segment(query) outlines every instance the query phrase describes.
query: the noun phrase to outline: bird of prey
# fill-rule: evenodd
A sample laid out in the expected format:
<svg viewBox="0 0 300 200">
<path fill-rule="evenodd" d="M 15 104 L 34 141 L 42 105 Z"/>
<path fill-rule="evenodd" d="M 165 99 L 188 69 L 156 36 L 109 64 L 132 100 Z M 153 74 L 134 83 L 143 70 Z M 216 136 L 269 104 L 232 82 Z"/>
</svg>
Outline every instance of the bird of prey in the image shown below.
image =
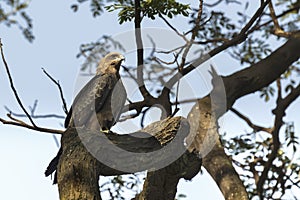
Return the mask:
<svg viewBox="0 0 300 200">
<path fill-rule="evenodd" d="M 116 122 L 118 120 L 126 100 L 126 92 L 124 87 L 120 78 L 119 71 L 121 63 L 124 59 L 122 55 L 118 53 L 109 53 L 101 60 L 97 69 L 96 75 L 83 87 L 76 97 L 68 114 L 65 121 L 65 128 L 70 127 L 77 127 L 84 126 L 87 128 L 96 130 L 109 131 L 110 129 Z"/>
<path fill-rule="evenodd" d="M 103 132 L 108 132 L 113 125 L 117 122 L 119 118 L 127 97 L 126 91 L 120 78 L 119 71 L 122 62 L 125 58 L 121 54 L 113 52 L 108 54 L 100 61 L 95 75 L 80 91 L 75 98 L 68 114 L 65 120 L 65 128 L 78 127 L 84 126 L 89 129 L 100 130 Z M 57 155 L 50 163 L 45 172 L 46 177 L 50 175 L 55 171 L 56 171 L 60 156 L 62 153 L 62 146 Z M 55 173 L 54 182 L 55 184 L 57 181 Z"/>
</svg>

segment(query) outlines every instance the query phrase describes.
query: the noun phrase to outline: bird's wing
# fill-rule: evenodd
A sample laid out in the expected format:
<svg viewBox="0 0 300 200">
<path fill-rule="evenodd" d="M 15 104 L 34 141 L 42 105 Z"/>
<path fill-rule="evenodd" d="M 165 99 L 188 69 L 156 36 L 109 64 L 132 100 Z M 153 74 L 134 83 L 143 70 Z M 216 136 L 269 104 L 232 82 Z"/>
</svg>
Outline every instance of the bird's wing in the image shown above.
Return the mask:
<svg viewBox="0 0 300 200">
<path fill-rule="evenodd" d="M 67 128 L 70 122 L 73 113 L 76 114 L 80 113 L 80 114 L 84 119 L 84 116 L 88 117 L 91 113 L 95 111 L 96 112 L 100 111 L 108 95 L 111 91 L 112 88 L 113 90 L 113 79 L 110 75 L 106 74 L 100 74 L 102 75 L 97 75 L 92 78 L 80 91 L 75 98 L 71 108 L 70 109 L 65 120 L 65 128 Z"/>
<path fill-rule="evenodd" d="M 112 94 L 111 102 L 112 110 L 114 114 L 114 120 L 115 120 L 113 125 L 118 122 L 123 109 L 127 98 L 127 94 L 125 88 L 121 79 L 120 79 L 116 85 L 115 86 L 114 90 Z"/>
</svg>

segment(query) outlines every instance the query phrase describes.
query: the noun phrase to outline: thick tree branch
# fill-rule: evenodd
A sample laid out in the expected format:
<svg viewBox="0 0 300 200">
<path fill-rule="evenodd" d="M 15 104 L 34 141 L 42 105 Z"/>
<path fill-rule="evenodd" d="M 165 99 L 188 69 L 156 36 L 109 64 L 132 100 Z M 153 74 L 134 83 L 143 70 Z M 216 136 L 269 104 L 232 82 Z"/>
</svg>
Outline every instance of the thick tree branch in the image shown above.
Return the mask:
<svg viewBox="0 0 300 200">
<path fill-rule="evenodd" d="M 231 160 L 227 156 L 224 151 L 224 149 L 219 138 L 217 121 L 216 114 L 216 109 L 218 109 L 212 100 L 209 96 L 207 96 L 196 103 L 193 107 L 188 116 L 188 120 L 190 124 L 190 133 L 186 140 L 189 147 L 189 152 L 195 151 L 199 153 L 203 158 L 203 166 L 213 178 L 219 187 L 223 195 L 226 200 L 248 200 L 247 192 L 243 184 L 231 163 Z"/>
<path fill-rule="evenodd" d="M 156 150 L 163 150 L 163 147 L 169 143 L 176 142 L 174 146 L 177 150 L 182 147 L 183 153 L 185 149 L 183 140 L 187 135 L 189 131 L 189 127 L 187 121 L 179 117 L 174 118 L 169 118 L 152 124 L 139 132 L 126 135 L 120 135 L 112 133 L 104 134 L 83 128 L 76 128 L 67 129 L 63 135 L 61 140 L 63 151 L 58 166 L 58 183 L 61 199 L 83 199 L 101 199 L 98 186 L 98 176 L 101 175 L 107 176 L 125 174 L 149 169 L 154 170 L 158 170 L 158 166 L 169 156 L 168 152 L 158 154 L 161 156 L 152 157 L 144 153 L 155 153 Z M 168 166 L 168 171 L 173 178 L 175 174 L 178 181 L 180 177 L 189 179 L 199 172 L 201 160 L 197 159 L 195 154 L 184 153 L 177 161 Z M 103 155 L 105 159 L 111 159 L 117 163 L 115 166 L 127 166 L 125 172 L 103 162 Z M 112 150 L 111 145 L 114 145 L 124 150 L 124 153 Z M 143 193 L 143 197 L 147 196 L 146 199 L 155 199 L 146 194 Z M 92 155 L 86 147 L 93 150 Z M 128 152 L 133 152 L 132 156 L 127 155 Z M 151 186 L 146 190 L 152 190 Z M 95 158 L 102 158 L 100 161 Z M 170 153 L 174 151 L 172 148 Z M 168 186 L 164 186 L 166 190 Z"/>
<path fill-rule="evenodd" d="M 266 58 L 250 67 L 223 78 L 225 90 L 226 90 L 227 109 L 230 109 L 234 103 L 237 99 L 243 96 L 256 91 L 268 85 L 274 81 L 294 62 L 298 59 L 300 55 L 297 53 L 300 46 L 300 38 L 298 33 L 292 37 L 283 45 Z M 221 154 L 217 153 L 211 153 L 213 154 L 208 154 L 206 159 L 211 160 L 219 158 L 215 157 L 216 156 Z M 138 102 L 137 104 L 133 103 L 134 104 L 130 105 L 132 109 L 137 105 L 143 106 L 143 102 Z M 224 192 L 228 192 L 230 191 L 223 187 L 220 181 L 220 190 Z M 240 194 L 244 194 L 242 185 L 240 185 L 241 190 Z M 226 111 L 222 111 L 218 116 L 222 115 Z M 230 169 L 233 170 L 231 174 L 235 176 L 234 169 Z M 283 58 L 278 61 L 278 57 Z M 201 146 L 206 145 L 205 142 L 201 145 Z M 195 142 L 195 146 L 199 146 Z M 156 177 L 160 177 L 163 179 L 160 175 Z M 219 149 L 213 146 L 211 147 Z M 238 179 L 237 175 L 235 179 Z M 240 181 L 235 183 L 241 183 Z M 150 103 L 155 103 L 153 102 L 147 102 Z M 214 174 L 213 170 L 211 173 Z M 205 137 L 205 135 L 200 137 Z M 223 159 L 228 159 L 224 157 Z M 221 180 L 216 180 L 217 182 Z M 214 152 L 218 152 L 217 150 Z M 229 195 L 224 193 L 225 195 Z"/>
<path fill-rule="evenodd" d="M 141 20 L 142 22 L 141 13 L 141 9 L 140 0 L 135 0 L 135 16 L 134 20 L 135 28 L 135 34 L 137 49 L 137 79 L 139 88 L 141 93 L 144 98 L 146 98 L 151 95 L 150 94 L 146 88 L 144 82 L 143 74 L 144 62 L 144 51 L 142 38 L 141 31 Z"/>
<path fill-rule="evenodd" d="M 291 37 L 287 42 L 264 59 L 255 64 L 248 68 L 246 68 L 231 75 L 223 78 L 224 84 L 226 90 L 227 102 L 227 108 L 231 108 L 231 107 L 237 99 L 243 96 L 254 92 L 262 88 L 267 86 L 274 81 L 291 66 L 294 62 L 298 60 L 300 56 L 298 50 L 300 47 L 300 32 Z"/>
</svg>

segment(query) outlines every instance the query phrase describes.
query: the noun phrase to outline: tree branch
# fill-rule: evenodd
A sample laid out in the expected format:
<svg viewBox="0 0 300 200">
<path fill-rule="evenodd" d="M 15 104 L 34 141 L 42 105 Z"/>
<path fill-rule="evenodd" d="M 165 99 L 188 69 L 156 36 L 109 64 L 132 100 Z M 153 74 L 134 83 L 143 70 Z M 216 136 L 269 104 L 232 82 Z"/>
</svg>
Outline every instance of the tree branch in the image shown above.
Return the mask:
<svg viewBox="0 0 300 200">
<path fill-rule="evenodd" d="M 298 50 L 300 45 L 300 37 L 296 34 L 283 45 L 266 58 L 250 67 L 223 78 L 227 101 L 227 109 L 231 108 L 236 99 L 260 89 L 261 88 L 266 86 L 277 79 L 289 66 L 299 58 Z M 203 109 L 210 109 L 211 103 L 205 104 L 206 97 L 201 102 L 205 103 L 200 109 L 193 109 L 196 110 L 193 116 L 193 120 L 189 120 L 190 125 L 191 127 L 189 137 L 186 141 L 188 145 L 191 144 L 189 147 L 190 152 L 195 149 L 202 154 L 204 149 L 208 150 L 211 149 L 203 159 L 203 163 L 205 163 L 212 176 L 218 184 L 226 199 L 230 199 L 231 195 L 237 199 L 248 199 L 246 191 L 239 177 L 230 163 L 225 156 L 223 148 L 219 143 L 219 137 L 217 133 L 211 134 L 211 131 L 199 130 L 193 130 L 193 127 L 198 128 L 199 123 L 193 121 L 199 120 L 202 124 L 210 124 L 211 122 L 207 116 L 211 116 L 203 114 L 203 118 L 200 118 L 196 113 L 200 111 L 203 112 Z M 214 112 L 221 112 L 215 115 L 219 116 L 221 115 L 226 111 L 218 111 L 218 105 L 213 104 L 215 108 Z M 218 90 L 217 86 L 214 86 L 214 90 Z M 215 163 L 225 163 L 222 165 L 218 165 Z M 220 179 L 221 175 L 224 175 L 224 179 Z M 279 57 L 283 59 L 280 60 L 276 59 Z M 233 185 L 228 189 L 228 185 Z M 162 176 L 160 173 L 159 175 L 162 180 Z M 230 184 L 225 183 L 229 181 Z"/>
<path fill-rule="evenodd" d="M 271 134 L 272 130 L 272 128 L 267 128 L 253 124 L 251 120 L 247 117 L 235 109 L 233 108 L 229 109 L 239 117 L 245 121 L 248 125 L 250 127 L 255 131 L 253 132 L 256 132 L 263 131 Z"/>
<path fill-rule="evenodd" d="M 198 101 L 193 107 L 189 113 L 188 118 L 190 126 L 190 133 L 186 140 L 190 152 L 194 151 L 200 154 L 203 158 L 203 166 L 205 168 L 215 181 L 223 194 L 224 198 L 227 200 L 248 200 L 247 192 L 243 184 L 233 166 L 231 161 L 225 153 L 223 147 L 219 138 L 217 121 L 216 114 L 216 109 L 217 109 L 209 96 L 208 96 Z"/>
<path fill-rule="evenodd" d="M 189 73 L 212 57 L 232 46 L 233 46 L 238 44 L 247 39 L 248 32 L 255 22 L 262 14 L 265 8 L 271 0 L 266 0 L 261 6 L 255 13 L 249 21 L 242 29 L 239 34 L 227 42 L 225 42 L 220 46 L 208 52 L 208 53 L 197 59 L 191 64 L 183 69 L 182 72 L 179 72 L 174 75 L 166 84 L 162 91 L 162 93 L 169 88 L 173 88 L 171 87 L 180 79 L 185 75 Z"/>
<path fill-rule="evenodd" d="M 2 59 L 4 65 L 6 70 L 6 72 L 8 76 L 11 88 L 19 105 L 30 121 L 33 127 L 37 128 L 37 127 L 33 120 L 23 105 L 21 100 L 20 97 L 19 97 L 15 87 L 14 86 L 14 85 L 10 71 L 4 55 L 2 43 L 0 38 L 0 47 Z"/>
<path fill-rule="evenodd" d="M 144 82 L 143 74 L 144 62 L 144 53 L 142 37 L 141 32 L 141 20 L 142 22 L 141 15 L 141 9 L 140 0 L 135 0 L 135 16 L 134 20 L 135 26 L 135 34 L 137 49 L 137 79 L 139 88 L 141 93 L 144 98 L 146 98 L 149 96 L 151 96 L 147 89 L 146 88 Z"/>
<path fill-rule="evenodd" d="M 57 85 L 58 88 L 60 93 L 60 97 L 62 101 L 63 105 L 63 109 L 65 113 L 65 114 L 69 114 L 68 113 L 67 105 L 63 94 L 62 88 L 58 80 L 57 82 L 43 67 L 42 69 L 43 71 L 50 80 L 56 85 Z"/>
<path fill-rule="evenodd" d="M 171 152 L 160 153 L 160 156 L 149 156 L 149 153 L 159 150 L 163 150 L 164 146 L 171 142 L 176 142 L 175 149 L 181 148 L 185 149 L 184 143 L 184 139 L 189 132 L 189 127 L 187 121 L 180 117 L 166 119 L 152 124 L 140 131 L 132 134 L 120 135 L 113 133 L 101 134 L 97 131 L 93 131 L 83 128 L 69 128 L 62 136 L 62 144 L 63 150 L 58 165 L 58 185 L 61 199 L 69 199 L 70 195 L 74 199 L 82 199 L 84 194 L 84 199 L 100 199 L 98 184 L 98 179 L 99 175 L 110 176 L 131 173 L 148 169 L 156 170 L 160 163 L 165 160 L 168 156 L 173 155 L 174 148 Z M 200 159 L 196 159 L 196 155 L 190 154 L 184 154 L 174 163 L 167 167 L 176 171 L 168 171 L 172 173 L 172 177 L 176 176 L 188 179 L 194 176 L 194 173 L 198 173 L 201 163 Z M 117 163 L 117 166 L 126 166 L 127 170 L 123 171 L 110 165 L 108 165 L 95 158 L 103 157 L 104 155 L 106 159 L 111 159 Z M 112 150 L 111 145 L 115 145 L 119 148 L 123 149 L 124 153 Z M 190 165 L 191 160 L 193 169 L 181 174 L 177 173 L 190 168 L 185 167 Z M 127 152 L 132 152 L 131 156 L 126 155 Z M 146 194 L 147 199 L 154 199 Z M 92 154 L 86 147 L 93 150 Z M 148 189 L 155 188 L 150 186 Z M 175 140 L 175 134 L 177 139 Z"/>
<path fill-rule="evenodd" d="M 63 116 L 55 114 L 51 114 L 37 115 L 33 113 L 31 113 L 30 117 L 31 115 L 31 117 L 36 119 L 41 118 L 54 118 L 63 119 L 66 117 L 64 116 Z M 24 114 L 22 114 L 14 112 L 11 110 L 6 106 L 4 106 L 5 110 L 9 111 L 7 112 L 16 117 L 23 117 L 21 118 L 28 117 Z"/>
<path fill-rule="evenodd" d="M 231 75 L 223 77 L 224 85 L 226 90 L 227 102 L 227 108 L 231 108 L 235 101 L 239 98 L 243 96 L 254 92 L 262 88 L 267 86 L 274 81 L 291 66 L 294 62 L 298 60 L 300 56 L 297 52 L 300 46 L 300 31 L 294 35 L 283 45 L 273 52 L 268 56 L 250 67 L 246 68 Z"/>
<path fill-rule="evenodd" d="M 283 124 L 283 117 L 285 116 L 285 112 L 286 110 L 296 98 L 298 98 L 300 94 L 300 83 L 296 88 L 292 89 L 292 90 L 289 95 L 282 99 L 281 96 L 278 95 L 277 101 L 277 105 L 273 112 L 275 115 L 274 129 L 272 133 L 273 144 L 271 153 L 268 156 L 268 160 L 264 165 L 264 169 L 260 176 L 260 177 L 257 184 L 257 191 L 261 199 L 263 199 L 263 187 L 265 182 L 268 177 L 268 173 L 272 166 L 273 161 L 276 159 L 281 143 L 280 142 L 279 136 L 279 132 Z"/>
<path fill-rule="evenodd" d="M 18 119 L 14 118 L 9 114 L 7 114 L 8 117 L 14 121 L 9 121 L 2 118 L 0 118 L 0 122 L 4 124 L 17 126 L 22 127 L 33 130 L 41 132 L 56 134 L 62 134 L 64 131 L 61 130 L 51 129 L 35 126 L 28 124 L 25 122 Z"/>
</svg>

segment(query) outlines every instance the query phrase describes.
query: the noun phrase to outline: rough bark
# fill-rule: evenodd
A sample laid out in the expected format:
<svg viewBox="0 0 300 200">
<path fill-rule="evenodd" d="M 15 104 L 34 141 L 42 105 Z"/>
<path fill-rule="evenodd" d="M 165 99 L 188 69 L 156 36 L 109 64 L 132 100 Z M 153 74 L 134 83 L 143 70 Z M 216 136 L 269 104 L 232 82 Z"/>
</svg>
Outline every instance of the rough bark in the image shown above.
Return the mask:
<svg viewBox="0 0 300 200">
<path fill-rule="evenodd" d="M 287 70 L 292 63 L 298 60 L 300 56 L 299 52 L 300 46 L 300 33 L 298 33 L 293 36 L 283 45 L 264 59 L 257 63 L 243 70 L 237 72 L 229 76 L 222 77 L 224 85 L 218 84 L 219 79 L 215 85 L 213 79 L 214 90 L 211 92 L 215 95 L 221 95 L 224 86 L 226 93 L 226 101 L 225 110 L 220 109 L 223 105 L 224 101 L 222 99 L 219 103 L 215 97 L 212 103 L 216 118 L 220 116 L 230 109 L 236 100 L 241 97 L 254 92 L 262 88 L 267 86 L 278 78 L 281 74 Z M 233 200 L 248 199 L 244 187 L 223 149 L 217 135 L 213 134 L 209 136 L 207 134 L 211 133 L 211 131 L 201 130 L 201 128 L 195 132 L 191 131 L 190 139 L 191 138 L 195 137 L 195 141 L 190 141 L 191 146 L 189 148 L 190 150 L 195 149 L 201 154 L 209 146 L 211 150 L 203 159 L 203 163 L 206 169 L 216 181 L 226 200 L 228 199 Z M 153 180 L 161 179 L 162 180 L 167 179 L 168 173 L 161 174 L 161 172 L 157 172 L 157 174 L 148 174 L 145 185 L 146 184 L 154 186 L 158 182 Z M 193 129 L 193 123 L 197 123 L 197 130 L 199 126 L 198 123 L 199 118 L 191 115 L 200 111 L 198 106 L 194 106 L 190 113 L 189 122 L 191 126 L 191 130 Z M 157 187 L 156 193 L 163 193 L 164 188 Z M 205 114 L 202 117 L 201 123 L 205 123 L 206 120 L 210 122 L 210 118 L 205 119 Z M 200 104 L 208 104 L 207 100 L 203 99 Z M 211 109 L 206 105 L 200 109 Z M 173 187 L 173 193 L 176 193 L 176 187 Z M 220 175 L 224 175 L 224 179 L 220 179 Z M 216 145 L 212 146 L 213 141 Z M 196 114 L 199 117 L 202 115 Z M 148 198 L 151 199 L 151 194 Z M 178 182 L 176 179 L 174 182 Z"/>
<path fill-rule="evenodd" d="M 63 151 L 59 161 L 57 174 L 60 199 L 66 199 L 70 200 L 74 199 L 92 199 L 97 200 L 101 199 L 98 185 L 99 175 L 109 176 L 114 175 L 118 175 L 136 172 L 146 170 L 158 170 L 157 167 L 161 161 L 167 159 L 166 156 L 171 154 L 167 152 L 154 160 L 145 153 L 154 152 L 160 149 L 165 145 L 172 141 L 176 134 L 180 134 L 174 142 L 178 142 L 175 148 L 184 148 L 183 140 L 187 135 L 189 131 L 189 126 L 186 119 L 178 117 L 166 119 L 152 124 L 141 131 L 125 135 L 120 135 L 113 133 L 104 134 L 99 132 L 90 130 L 83 128 L 71 128 L 66 130 L 62 137 L 61 142 Z M 121 164 L 127 166 L 129 170 L 119 170 L 110 165 L 108 166 L 97 159 L 100 155 L 102 159 L 112 159 L 116 161 L 116 165 Z M 134 156 L 129 156 L 125 153 L 123 154 L 117 151 L 109 151 L 111 143 L 127 152 L 142 153 Z M 188 154 L 188 158 L 185 153 L 180 160 L 175 162 L 182 164 L 181 170 L 189 162 L 185 161 L 193 154 Z M 179 174 L 176 165 L 172 165 L 169 169 L 173 169 L 173 174 Z M 198 172 L 201 163 L 198 159 L 192 159 L 198 162 L 197 169 L 193 171 Z M 181 174 L 181 177 L 188 177 L 190 172 L 185 174 Z M 93 149 L 92 154 L 85 146 Z M 144 169 L 139 167 L 144 165 Z"/>
<path fill-rule="evenodd" d="M 196 154 L 186 151 L 183 155 L 174 162 L 168 166 L 164 168 L 160 169 L 156 171 L 151 171 L 147 173 L 147 178 L 145 181 L 142 192 L 133 199 L 138 200 L 158 200 L 156 199 L 165 200 L 174 199 L 177 191 L 177 185 L 180 179 L 183 178 L 186 180 L 190 180 L 200 171 L 202 162 L 200 158 Z"/>
<path fill-rule="evenodd" d="M 228 109 L 233 105 L 235 101 L 241 97 L 259 90 L 260 89 L 267 86 L 274 81 L 292 65 L 296 61 L 299 59 L 300 55 L 299 51 L 300 47 L 300 31 L 292 37 L 283 45 L 264 59 L 257 63 L 249 67 L 235 73 L 229 76 L 223 77 L 223 79 L 226 91 L 227 101 L 228 105 L 227 106 Z"/>
<path fill-rule="evenodd" d="M 189 150 L 199 152 L 199 154 L 203 156 L 203 166 L 213 178 L 217 184 L 226 200 L 247 200 L 248 198 L 246 190 L 243 184 L 231 163 L 231 160 L 227 156 L 224 151 L 224 149 L 219 138 L 218 129 L 213 104 L 210 97 L 205 97 L 197 102 L 194 106 L 189 114 L 188 119 L 190 126 L 190 130 L 194 135 L 190 134 L 187 139 L 189 145 Z"/>
</svg>

